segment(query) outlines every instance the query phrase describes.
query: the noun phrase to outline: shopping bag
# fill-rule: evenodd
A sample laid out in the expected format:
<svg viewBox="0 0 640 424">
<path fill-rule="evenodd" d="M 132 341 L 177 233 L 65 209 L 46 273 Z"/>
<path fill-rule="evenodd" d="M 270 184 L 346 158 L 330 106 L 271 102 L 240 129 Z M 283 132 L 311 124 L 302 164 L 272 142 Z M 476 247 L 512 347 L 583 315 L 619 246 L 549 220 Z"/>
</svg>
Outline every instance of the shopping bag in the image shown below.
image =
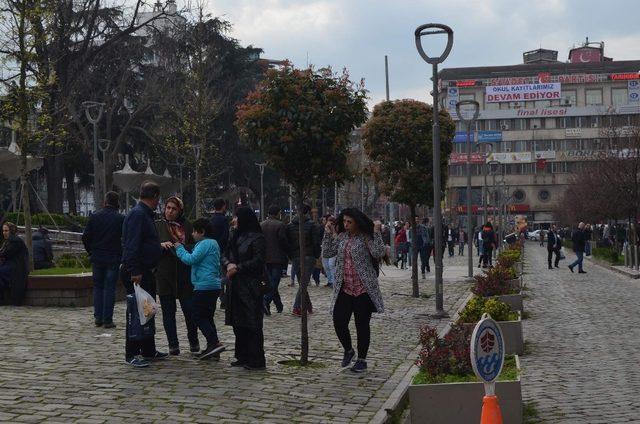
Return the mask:
<svg viewBox="0 0 640 424">
<path fill-rule="evenodd" d="M 559 251 L 559 259 L 562 260 L 566 258 L 564 250 L 564 247 L 562 247 Z"/>
<path fill-rule="evenodd" d="M 126 314 L 126 321 L 127 335 L 130 340 L 137 341 L 143 340 L 151 338 L 155 335 L 155 320 L 151 319 L 145 325 L 141 325 L 138 313 L 138 306 L 135 294 L 127 295 Z"/>
<path fill-rule="evenodd" d="M 135 296 L 137 303 L 139 320 L 141 325 L 144 325 L 150 320 L 154 317 L 158 309 L 158 306 L 154 298 L 137 284 L 134 284 L 134 288 Z"/>
</svg>

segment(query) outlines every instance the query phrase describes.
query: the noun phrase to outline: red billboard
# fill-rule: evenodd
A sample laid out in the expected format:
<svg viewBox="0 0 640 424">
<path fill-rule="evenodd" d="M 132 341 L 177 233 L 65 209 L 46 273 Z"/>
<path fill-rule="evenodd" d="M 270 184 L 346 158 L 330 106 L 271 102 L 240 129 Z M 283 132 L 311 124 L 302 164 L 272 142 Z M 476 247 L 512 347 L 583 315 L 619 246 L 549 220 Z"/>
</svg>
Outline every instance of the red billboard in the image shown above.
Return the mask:
<svg viewBox="0 0 640 424">
<path fill-rule="evenodd" d="M 577 48 L 571 50 L 569 55 L 569 59 L 571 63 L 577 63 L 602 62 L 602 53 L 599 48 L 591 47 L 583 47 Z"/>
</svg>

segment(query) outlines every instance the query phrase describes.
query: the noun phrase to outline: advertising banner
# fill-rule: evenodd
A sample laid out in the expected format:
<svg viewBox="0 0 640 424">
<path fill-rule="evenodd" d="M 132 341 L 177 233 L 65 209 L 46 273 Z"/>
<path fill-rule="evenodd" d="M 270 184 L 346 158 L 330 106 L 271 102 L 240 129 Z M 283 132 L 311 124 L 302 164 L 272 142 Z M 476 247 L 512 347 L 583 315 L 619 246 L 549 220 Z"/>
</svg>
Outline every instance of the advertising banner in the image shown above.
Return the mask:
<svg viewBox="0 0 640 424">
<path fill-rule="evenodd" d="M 449 163 L 452 164 L 465 164 L 467 161 L 467 153 L 454 153 L 456 152 L 450 154 Z M 480 164 L 484 163 L 485 159 L 485 155 L 482 153 L 478 153 L 476 152 L 471 154 L 471 162 L 469 163 L 476 164 Z"/>
<path fill-rule="evenodd" d="M 502 141 L 502 131 L 493 131 L 488 130 L 484 131 L 477 131 L 478 138 L 478 142 L 498 142 Z M 455 143 L 466 143 L 467 137 L 466 131 L 456 131 L 453 141 Z M 475 135 L 473 131 L 470 134 L 470 140 L 472 143 L 475 142 Z"/>
<path fill-rule="evenodd" d="M 486 86 L 485 101 L 490 103 L 526 101 L 547 100 L 557 100 L 561 98 L 561 83 L 544 83 L 540 84 L 527 84 L 513 85 L 491 86 Z"/>
<path fill-rule="evenodd" d="M 533 162 L 531 152 L 504 152 L 500 153 L 490 153 L 487 157 L 486 162 L 496 161 L 504 164 L 519 163 L 529 163 Z"/>
<path fill-rule="evenodd" d="M 535 154 L 535 158 L 536 160 L 543 159 L 547 160 L 548 159 L 555 159 L 556 157 L 556 151 L 552 150 L 549 150 L 545 151 L 536 151 Z"/>
</svg>

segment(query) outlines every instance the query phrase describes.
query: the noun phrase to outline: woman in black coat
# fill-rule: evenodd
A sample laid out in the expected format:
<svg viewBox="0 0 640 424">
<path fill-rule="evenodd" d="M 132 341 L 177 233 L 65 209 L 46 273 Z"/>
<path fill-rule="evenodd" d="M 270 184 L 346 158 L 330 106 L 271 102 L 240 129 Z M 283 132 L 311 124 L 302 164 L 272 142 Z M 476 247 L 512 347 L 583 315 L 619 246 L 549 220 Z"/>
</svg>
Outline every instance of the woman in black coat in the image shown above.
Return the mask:
<svg viewBox="0 0 640 424">
<path fill-rule="evenodd" d="M 236 210 L 237 226 L 229 243 L 222 261 L 227 271 L 227 277 L 230 281 L 227 294 L 228 300 L 225 311 L 225 324 L 233 326 L 235 337 L 235 355 L 237 360 L 231 363 L 232 366 L 241 366 L 250 370 L 256 370 L 265 369 L 266 364 L 264 351 L 262 295 L 259 290 L 259 285 L 264 276 L 266 242 L 257 218 L 250 208 L 243 207 Z"/>
<path fill-rule="evenodd" d="M 15 224 L 7 222 L 2 225 L 2 240 L 0 243 L 0 303 L 4 303 L 4 293 L 10 288 L 10 300 L 12 305 L 21 305 L 24 298 L 28 273 L 28 254 L 26 245 L 23 241 L 17 234 L 17 228 Z"/>
</svg>

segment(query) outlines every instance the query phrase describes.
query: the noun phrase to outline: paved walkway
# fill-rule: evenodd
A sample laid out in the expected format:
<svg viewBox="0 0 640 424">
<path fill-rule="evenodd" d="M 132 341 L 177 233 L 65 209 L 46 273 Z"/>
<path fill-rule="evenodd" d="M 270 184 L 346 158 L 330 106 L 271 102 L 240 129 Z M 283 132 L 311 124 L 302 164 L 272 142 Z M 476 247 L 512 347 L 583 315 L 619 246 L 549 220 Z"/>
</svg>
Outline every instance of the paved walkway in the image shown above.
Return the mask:
<svg viewBox="0 0 640 424">
<path fill-rule="evenodd" d="M 524 322 L 524 334 L 530 353 L 522 357 L 523 373 L 523 395 L 526 401 L 535 401 L 542 420 L 552 423 L 597 423 L 640 422 L 640 316 L 638 304 L 640 297 L 640 282 L 585 261 L 585 274 L 571 273 L 566 266 L 576 257 L 570 252 L 559 269 L 547 270 L 546 249 L 535 243 L 528 243 L 526 253 L 525 282 L 530 289 L 530 298 L 525 300 L 525 308 L 532 316 Z"/>
<path fill-rule="evenodd" d="M 373 340 L 368 360 L 370 371 L 362 376 L 340 371 L 339 364 L 342 354 L 327 312 L 330 292 L 327 287 L 311 287 L 310 291 L 316 313 L 310 319 L 310 352 L 312 359 L 324 365 L 319 369 L 301 369 L 282 366 L 276 362 L 297 356 L 299 349 L 299 319 L 287 313 L 275 314 L 265 320 L 265 339 L 268 367 L 265 372 L 250 372 L 229 367 L 233 352 L 224 352 L 220 362 L 194 360 L 188 352 L 142 370 L 133 369 L 123 363 L 124 305 L 120 302 L 116 308 L 116 331 L 93 328 L 92 308 L 68 308 L 4 307 L 0 309 L 0 422 L 216 422 L 267 422 L 271 423 L 320 422 L 369 422 L 399 382 L 398 367 L 407 367 L 417 342 L 419 325 L 432 321 L 426 314 L 435 312 L 434 297 L 412 299 L 409 272 L 384 267 L 381 285 L 388 312 L 372 319 Z M 460 281 L 465 258 L 444 258 L 449 268 L 445 285 L 445 309 L 450 312 L 467 294 L 467 284 Z M 222 314 L 216 313 L 216 320 L 223 342 L 233 347 L 233 336 L 230 328 L 222 325 Z M 285 307 L 290 310 L 295 289 L 288 287 L 288 278 L 281 286 Z M 158 317 L 158 347 L 166 351 L 166 338 Z M 422 281 L 421 292 L 428 295 L 433 293 L 432 281 Z M 180 320 L 179 335 L 184 347 L 186 336 Z"/>
</svg>

